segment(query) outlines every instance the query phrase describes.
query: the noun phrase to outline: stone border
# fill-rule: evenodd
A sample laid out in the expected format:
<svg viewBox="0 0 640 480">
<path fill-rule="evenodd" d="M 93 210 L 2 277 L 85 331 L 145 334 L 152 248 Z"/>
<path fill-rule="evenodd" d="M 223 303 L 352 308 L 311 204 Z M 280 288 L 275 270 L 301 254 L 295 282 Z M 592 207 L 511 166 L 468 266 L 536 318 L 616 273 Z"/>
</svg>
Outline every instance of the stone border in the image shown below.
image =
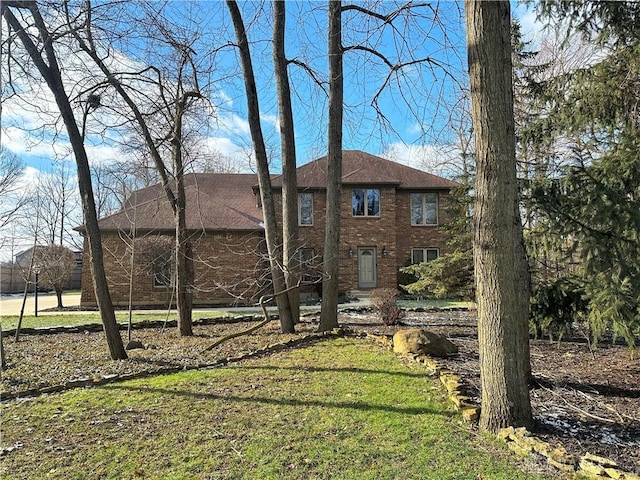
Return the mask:
<svg viewBox="0 0 640 480">
<path fill-rule="evenodd" d="M 524 427 L 519 428 L 509 427 L 498 432 L 498 438 L 506 442 L 508 448 L 519 455 L 525 457 L 533 453 L 545 457 L 550 465 L 564 472 L 581 474 L 588 478 L 599 479 L 640 480 L 640 475 L 620 470 L 615 461 L 587 453 L 578 458 L 568 453 L 566 449 L 561 445 L 554 446 L 536 437 Z M 398 355 L 424 365 L 429 375 L 438 376 L 441 383 L 446 390 L 450 400 L 461 414 L 464 420 L 472 422 L 478 420 L 480 413 L 480 406 L 473 403 L 465 393 L 466 388 L 459 375 L 449 369 L 445 368 L 435 359 L 424 355 L 408 354 Z M 365 337 L 392 351 L 393 341 L 391 336 L 367 333 Z"/>
<path fill-rule="evenodd" d="M 54 385 L 33 389 L 11 392 L 0 392 L 0 401 L 5 401 L 35 397 L 45 394 L 64 392 L 76 388 L 93 387 L 123 381 L 181 372 L 191 370 L 218 368 L 230 364 L 295 347 L 305 344 L 332 338 L 342 337 L 346 335 L 345 329 L 339 328 L 329 332 L 312 333 L 286 341 L 268 345 L 262 348 L 237 356 L 217 359 L 212 362 L 200 363 L 196 365 L 158 368 L 153 370 L 148 370 L 127 374 L 96 375 L 90 378 L 82 378 L 68 381 L 63 384 Z"/>
<path fill-rule="evenodd" d="M 527 456 L 533 453 L 546 458 L 549 464 L 565 472 L 581 474 L 588 478 L 599 479 L 607 478 L 629 480 L 640 480 L 640 475 L 631 472 L 627 472 L 619 469 L 617 464 L 612 460 L 587 453 L 579 457 L 569 454 L 562 445 L 554 446 L 533 436 L 525 427 L 516 428 L 509 427 L 503 429 L 498 433 L 498 437 L 506 442 L 509 449 L 522 456 Z"/>
<path fill-rule="evenodd" d="M 480 407 L 472 402 L 470 398 L 466 395 L 467 389 L 462 381 L 460 376 L 451 370 L 444 367 L 438 361 L 431 357 L 420 354 L 403 354 L 402 357 L 419 363 L 425 366 L 429 375 L 438 377 L 442 385 L 446 389 L 449 401 L 450 400 L 466 421 L 474 421 L 478 419 L 480 414 Z M 389 350 L 393 350 L 393 341 L 391 337 L 386 335 L 379 335 L 367 333 L 366 337 L 381 345 Z"/>
</svg>

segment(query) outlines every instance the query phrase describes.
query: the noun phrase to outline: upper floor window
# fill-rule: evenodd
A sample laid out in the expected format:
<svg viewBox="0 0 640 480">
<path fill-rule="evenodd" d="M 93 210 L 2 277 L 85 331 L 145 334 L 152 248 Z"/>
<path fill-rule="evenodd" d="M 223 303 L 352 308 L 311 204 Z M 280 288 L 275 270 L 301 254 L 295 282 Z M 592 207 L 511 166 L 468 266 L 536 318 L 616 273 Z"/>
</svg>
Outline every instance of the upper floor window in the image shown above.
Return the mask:
<svg viewBox="0 0 640 480">
<path fill-rule="evenodd" d="M 438 225 L 438 194 L 433 192 L 427 193 L 411 193 L 411 225 Z"/>
<path fill-rule="evenodd" d="M 380 189 L 352 189 L 352 216 L 376 217 L 380 216 Z"/>
<path fill-rule="evenodd" d="M 304 192 L 306 193 L 299 193 L 298 198 L 299 225 L 304 226 L 309 226 L 313 225 L 313 193 Z"/>
<path fill-rule="evenodd" d="M 439 255 L 439 250 L 435 248 L 413 248 L 411 251 L 411 264 L 417 264 L 437 259 Z"/>
</svg>

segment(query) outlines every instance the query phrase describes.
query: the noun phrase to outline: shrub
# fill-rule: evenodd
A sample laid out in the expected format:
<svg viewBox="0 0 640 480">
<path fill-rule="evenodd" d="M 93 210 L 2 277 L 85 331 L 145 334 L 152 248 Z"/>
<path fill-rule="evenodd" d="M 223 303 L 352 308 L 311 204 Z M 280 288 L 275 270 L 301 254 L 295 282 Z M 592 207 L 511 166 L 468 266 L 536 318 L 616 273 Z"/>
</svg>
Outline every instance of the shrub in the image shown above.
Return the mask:
<svg viewBox="0 0 640 480">
<path fill-rule="evenodd" d="M 372 291 L 370 298 L 373 305 L 377 310 L 381 320 L 384 325 L 396 325 L 403 316 L 405 312 L 396 305 L 396 301 L 399 295 L 399 291 L 391 288 L 380 288 Z"/>
<path fill-rule="evenodd" d="M 402 289 L 406 290 L 409 294 L 423 296 L 434 296 L 438 298 L 452 298 L 473 299 L 475 295 L 473 271 L 473 259 L 472 250 L 466 251 L 456 251 L 452 253 L 442 255 L 434 260 L 408 266 L 400 269 L 401 273 L 412 275 L 415 280 L 406 285 L 401 285 Z"/>
<path fill-rule="evenodd" d="M 547 335 L 551 340 L 555 339 L 560 340 L 565 335 L 571 333 L 573 324 L 584 320 L 588 311 L 588 305 L 583 284 L 575 277 L 564 277 L 556 280 L 549 284 L 538 287 L 532 298 L 530 323 L 531 329 L 536 336 Z"/>
</svg>

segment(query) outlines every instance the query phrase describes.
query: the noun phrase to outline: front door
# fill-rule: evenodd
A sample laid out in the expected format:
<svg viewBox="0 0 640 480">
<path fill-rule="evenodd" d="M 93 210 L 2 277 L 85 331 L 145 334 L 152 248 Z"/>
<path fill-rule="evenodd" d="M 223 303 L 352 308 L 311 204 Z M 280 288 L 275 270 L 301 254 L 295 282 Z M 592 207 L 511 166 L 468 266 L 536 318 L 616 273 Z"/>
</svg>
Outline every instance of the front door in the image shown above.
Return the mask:
<svg viewBox="0 0 640 480">
<path fill-rule="evenodd" d="M 376 247 L 358 247 L 358 265 L 359 287 L 365 289 L 370 288 L 374 288 L 377 286 L 376 279 Z"/>
</svg>

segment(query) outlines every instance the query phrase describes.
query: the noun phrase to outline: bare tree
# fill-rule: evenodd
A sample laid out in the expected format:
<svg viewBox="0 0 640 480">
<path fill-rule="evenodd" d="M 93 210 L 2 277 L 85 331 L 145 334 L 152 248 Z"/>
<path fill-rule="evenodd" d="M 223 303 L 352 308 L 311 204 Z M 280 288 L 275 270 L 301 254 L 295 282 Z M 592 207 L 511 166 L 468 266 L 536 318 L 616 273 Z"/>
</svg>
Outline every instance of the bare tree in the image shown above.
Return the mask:
<svg viewBox="0 0 640 480">
<path fill-rule="evenodd" d="M 25 167 L 16 155 L 9 152 L 5 148 L 0 148 L 0 228 L 7 225 L 27 202 L 27 196 L 24 189 L 20 189 L 20 178 Z"/>
<path fill-rule="evenodd" d="M 55 49 L 56 44 L 65 39 L 57 34 L 53 35 L 41 13 L 38 2 L 4 1 L 0 6 L 0 10 L 10 30 L 12 41 L 19 41 L 42 77 L 53 95 L 65 126 L 71 143 L 77 167 L 78 181 L 89 248 L 89 255 L 96 297 L 112 359 L 126 359 L 127 355 L 121 339 L 107 284 L 103 261 L 102 243 L 95 206 L 88 158 L 82 134 L 63 81 L 58 56 Z M 17 61 L 19 66 L 22 59 L 11 55 L 7 61 Z"/>
<path fill-rule="evenodd" d="M 162 48 L 169 50 L 175 63 L 175 76 L 169 82 L 162 74 L 162 67 L 149 66 L 142 71 L 115 71 L 101 54 L 101 47 L 92 29 L 94 9 L 88 0 L 83 15 L 85 19 L 78 28 L 72 28 L 74 38 L 82 51 L 86 53 L 105 76 L 105 84 L 113 88 L 132 114 L 132 120 L 140 131 L 146 148 L 155 166 L 166 197 L 173 211 L 175 221 L 176 281 L 176 298 L 178 313 L 178 325 L 181 336 L 192 336 L 192 293 L 194 272 L 192 246 L 186 218 L 187 209 L 184 179 L 186 172 L 184 142 L 185 137 L 184 126 L 185 116 L 194 103 L 202 98 L 198 77 L 198 69 L 193 59 L 195 52 L 191 45 L 197 39 L 174 33 L 164 21 L 163 16 L 154 9 L 146 17 L 149 29 L 160 32 L 161 39 L 147 37 L 148 42 L 159 41 Z M 136 87 L 140 82 L 153 87 L 157 93 L 150 106 L 141 102 L 150 102 L 149 94 Z M 77 17 L 66 11 L 67 20 L 71 28 Z M 154 126 L 160 123 L 160 135 L 154 135 Z M 164 154 L 170 155 L 171 163 L 165 162 Z M 146 113 L 150 107 L 153 114 Z"/>
<path fill-rule="evenodd" d="M 241 12 L 236 2 L 232 0 L 227 0 L 227 4 L 235 29 L 243 72 L 247 100 L 248 118 L 255 152 L 262 207 L 264 214 L 265 235 L 269 256 L 274 293 L 278 307 L 282 332 L 290 333 L 295 330 L 287 288 L 282 267 L 282 252 L 275 212 L 275 207 L 270 177 L 267 153 L 260 123 L 260 114 L 258 97 L 248 39 Z"/>
<path fill-rule="evenodd" d="M 39 236 L 41 240 L 51 245 L 61 245 L 73 243 L 74 235 L 70 229 L 83 221 L 78 216 L 80 199 L 78 198 L 70 168 L 66 161 L 54 163 L 54 169 L 49 173 L 39 175 L 37 187 L 33 195 L 39 197 L 37 203 L 40 213 L 40 229 Z"/>
<path fill-rule="evenodd" d="M 342 166 L 343 72 L 342 21 L 342 1 L 329 1 L 328 15 L 329 101 L 327 172 L 326 215 L 324 254 L 324 278 L 322 288 L 322 298 L 321 317 L 319 327 L 319 331 L 327 331 L 337 327 L 339 239 Z"/>
<path fill-rule="evenodd" d="M 34 257 L 34 263 L 39 271 L 39 275 L 40 283 L 45 287 L 51 288 L 55 291 L 57 298 L 57 308 L 63 308 L 62 295 L 71 278 L 75 262 L 75 256 L 71 250 L 66 247 L 59 245 L 50 245 L 48 246 L 38 246 L 33 253 Z"/>
<path fill-rule="evenodd" d="M 300 294 L 298 286 L 300 276 L 298 212 L 297 172 L 294 122 L 292 109 L 288 70 L 289 63 L 286 58 L 285 45 L 285 29 L 286 19 L 285 2 L 280 0 L 273 0 L 274 21 L 273 30 L 273 58 L 277 89 L 281 144 L 283 180 L 282 197 L 282 219 L 283 265 L 293 323 L 298 323 L 300 312 Z"/>
<path fill-rule="evenodd" d="M 529 298 L 528 273 L 518 209 L 518 193 L 516 179 L 515 143 L 512 76 L 510 6 L 508 1 L 492 2 L 466 0 L 465 5 L 473 122 L 476 147 L 475 220 L 474 243 L 482 397 L 481 428 L 493 432 L 510 425 L 530 427 L 533 422 L 529 395 L 528 302 Z"/>
</svg>

